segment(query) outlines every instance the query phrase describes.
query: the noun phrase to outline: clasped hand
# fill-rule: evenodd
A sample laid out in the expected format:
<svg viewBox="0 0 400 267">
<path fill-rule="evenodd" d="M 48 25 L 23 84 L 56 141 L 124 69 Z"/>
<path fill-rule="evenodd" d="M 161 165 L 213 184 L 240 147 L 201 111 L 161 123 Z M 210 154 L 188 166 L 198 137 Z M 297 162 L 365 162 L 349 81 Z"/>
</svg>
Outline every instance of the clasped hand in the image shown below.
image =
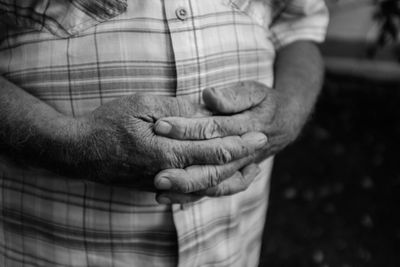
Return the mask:
<svg viewBox="0 0 400 267">
<path fill-rule="evenodd" d="M 162 202 L 193 202 L 201 196 L 220 196 L 233 194 L 245 190 L 251 183 L 259 172 L 258 167 L 254 162 L 258 162 L 274 154 L 294 140 L 300 130 L 298 122 L 292 119 L 293 115 L 286 104 L 285 99 L 274 90 L 256 82 L 249 82 L 240 83 L 233 87 L 219 90 L 208 89 L 203 92 L 203 98 L 207 108 L 213 112 L 213 116 L 208 116 L 195 118 L 175 117 L 163 118 L 157 121 L 154 128 L 156 133 L 176 140 L 214 140 L 220 138 L 226 138 L 230 136 L 241 136 L 253 132 L 262 133 L 268 136 L 268 142 L 243 159 L 238 160 L 222 166 L 192 166 L 182 169 L 170 169 L 161 171 L 155 178 L 155 185 L 160 190 L 169 190 L 162 193 L 158 199 Z"/>
<path fill-rule="evenodd" d="M 221 196 L 234 194 L 247 189 L 260 171 L 256 162 L 273 154 L 289 143 L 296 135 L 293 125 L 284 121 L 286 114 L 282 114 L 281 102 L 276 91 L 256 82 L 243 82 L 233 87 L 219 90 L 208 89 L 204 91 L 203 96 L 206 108 L 178 98 L 146 95 L 134 95 L 117 99 L 101 106 L 85 118 L 90 128 L 90 147 L 95 148 L 90 157 L 95 167 L 94 175 L 98 181 L 129 186 L 139 189 L 160 192 L 158 200 L 164 203 L 182 203 L 195 201 L 204 196 Z"/>
<path fill-rule="evenodd" d="M 154 134 L 154 124 L 157 120 L 167 117 L 192 118 L 210 115 L 209 111 L 199 106 L 179 98 L 136 94 L 114 100 L 103 105 L 84 118 L 86 127 L 90 129 L 85 147 L 90 147 L 91 151 L 86 157 L 87 168 L 82 168 L 93 172 L 88 174 L 93 180 L 114 185 L 121 185 L 133 187 L 142 190 L 156 191 L 154 184 L 154 178 L 158 172 L 167 169 L 174 171 L 184 170 L 193 175 L 190 183 L 180 183 L 180 188 L 185 192 L 191 192 L 206 188 L 191 186 L 196 183 L 202 183 L 206 171 L 210 180 L 216 185 L 219 180 L 232 175 L 239 169 L 252 162 L 254 152 L 264 146 L 266 142 L 265 134 L 253 132 L 239 135 L 233 135 L 207 140 L 180 140 Z M 231 185 L 233 192 L 238 190 L 238 185 Z M 254 166 L 248 168 L 250 172 L 254 172 Z"/>
</svg>

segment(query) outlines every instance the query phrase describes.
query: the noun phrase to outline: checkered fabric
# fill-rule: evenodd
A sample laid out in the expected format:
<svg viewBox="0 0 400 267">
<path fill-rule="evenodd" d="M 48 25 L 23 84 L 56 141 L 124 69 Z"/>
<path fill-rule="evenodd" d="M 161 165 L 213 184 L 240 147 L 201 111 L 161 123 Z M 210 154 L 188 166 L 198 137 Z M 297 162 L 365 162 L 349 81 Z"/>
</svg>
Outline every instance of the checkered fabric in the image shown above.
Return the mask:
<svg viewBox="0 0 400 267">
<path fill-rule="evenodd" d="M 194 102 L 200 102 L 202 90 L 209 87 L 222 88 L 244 80 L 256 80 L 269 86 L 273 85 L 273 64 L 276 50 L 289 43 L 298 40 L 322 41 L 328 19 L 323 0 L 127 0 L 68 0 L 0 0 L 0 74 L 9 80 L 62 113 L 71 116 L 83 116 L 111 99 L 137 93 L 182 97 Z M 185 205 L 157 205 L 154 194 L 109 186 L 58 176 L 46 170 L 18 165 L 0 153 L 0 266 L 9 267 L 19 266 L 112 267 L 153 266 L 257 266 L 268 198 L 268 184 L 272 158 L 261 163 L 262 172 L 248 190 L 233 196 L 217 198 L 205 198 L 196 203 Z"/>
</svg>

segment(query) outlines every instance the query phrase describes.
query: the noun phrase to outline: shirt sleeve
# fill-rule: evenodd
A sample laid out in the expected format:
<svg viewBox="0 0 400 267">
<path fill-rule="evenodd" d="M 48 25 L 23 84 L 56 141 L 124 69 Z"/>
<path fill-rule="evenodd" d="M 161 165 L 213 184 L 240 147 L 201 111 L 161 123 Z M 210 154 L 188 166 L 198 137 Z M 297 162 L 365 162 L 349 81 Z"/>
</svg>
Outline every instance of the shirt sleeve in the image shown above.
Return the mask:
<svg viewBox="0 0 400 267">
<path fill-rule="evenodd" d="M 293 42 L 300 40 L 307 40 L 317 42 L 321 42 L 325 39 L 326 31 L 329 19 L 328 10 L 323 0 L 291 0 L 283 1 L 277 1 L 281 3 L 285 2 L 286 3 L 273 6 L 273 11 L 276 15 L 271 24 L 270 29 L 272 40 L 277 50 Z"/>
<path fill-rule="evenodd" d="M 121 13 L 126 10 L 127 4 L 127 0 L 105 0 L 101 1 L 97 0 L 0 0 L 0 20 L 4 23 L 14 26 L 39 30 L 45 30 L 59 37 L 67 37 L 78 34 L 82 31 L 98 23 L 111 18 Z"/>
</svg>

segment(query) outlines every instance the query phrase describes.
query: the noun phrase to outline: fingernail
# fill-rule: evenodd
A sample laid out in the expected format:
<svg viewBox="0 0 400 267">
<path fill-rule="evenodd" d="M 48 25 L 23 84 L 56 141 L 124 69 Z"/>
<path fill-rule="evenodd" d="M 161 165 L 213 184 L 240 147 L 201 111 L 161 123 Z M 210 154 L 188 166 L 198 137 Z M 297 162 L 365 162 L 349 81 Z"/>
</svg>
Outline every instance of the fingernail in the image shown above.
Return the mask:
<svg viewBox="0 0 400 267">
<path fill-rule="evenodd" d="M 157 201 L 161 204 L 171 204 L 171 200 L 169 198 L 162 196 L 161 196 L 157 198 Z"/>
<path fill-rule="evenodd" d="M 172 125 L 164 121 L 157 121 L 155 127 L 157 133 L 164 134 L 169 134 L 172 128 Z"/>
<path fill-rule="evenodd" d="M 162 190 L 167 190 L 171 189 L 172 185 L 170 180 L 166 178 L 160 178 L 156 181 L 156 185 L 155 183 L 157 189 Z"/>
</svg>

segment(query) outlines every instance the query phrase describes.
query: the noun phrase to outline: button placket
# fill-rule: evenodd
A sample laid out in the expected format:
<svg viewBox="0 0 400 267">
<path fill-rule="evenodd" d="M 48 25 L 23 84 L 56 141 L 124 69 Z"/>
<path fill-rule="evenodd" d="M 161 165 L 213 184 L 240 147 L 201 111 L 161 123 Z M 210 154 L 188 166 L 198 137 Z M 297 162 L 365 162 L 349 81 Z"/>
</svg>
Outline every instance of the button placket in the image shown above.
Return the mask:
<svg viewBox="0 0 400 267">
<path fill-rule="evenodd" d="M 175 1 L 165 1 L 165 13 L 169 29 L 172 47 L 174 54 L 177 79 L 176 95 L 189 101 L 198 103 L 201 99 L 201 95 L 192 88 L 199 83 L 200 75 L 200 70 L 194 70 L 199 67 L 193 64 L 193 59 L 200 57 L 197 50 L 200 45 L 198 39 L 196 39 L 196 28 L 192 19 L 194 15 L 192 9 L 190 1 L 184 0 L 177 0 Z M 193 78 L 188 78 L 193 76 Z"/>
<path fill-rule="evenodd" d="M 197 103 L 201 97 L 195 87 L 199 83 L 200 75 L 200 71 L 194 60 L 199 57 L 197 49 L 199 45 L 199 41 L 196 37 L 196 29 L 193 17 L 197 14 L 190 5 L 192 0 L 176 0 L 174 1 L 164 1 L 165 7 L 165 13 L 168 25 L 172 48 L 174 54 L 176 73 L 176 96 L 182 99 L 185 99 L 191 102 Z M 177 204 L 173 204 L 173 216 L 175 225 L 178 235 L 178 245 L 179 261 L 178 266 L 198 266 L 198 261 L 197 256 L 199 253 L 197 249 L 187 251 L 188 241 L 182 235 L 198 228 L 198 222 L 197 218 L 201 218 L 201 213 L 199 209 L 194 207 L 199 204 L 190 203 L 181 205 Z M 190 243 L 198 244 L 200 241 L 193 238 Z"/>
</svg>

